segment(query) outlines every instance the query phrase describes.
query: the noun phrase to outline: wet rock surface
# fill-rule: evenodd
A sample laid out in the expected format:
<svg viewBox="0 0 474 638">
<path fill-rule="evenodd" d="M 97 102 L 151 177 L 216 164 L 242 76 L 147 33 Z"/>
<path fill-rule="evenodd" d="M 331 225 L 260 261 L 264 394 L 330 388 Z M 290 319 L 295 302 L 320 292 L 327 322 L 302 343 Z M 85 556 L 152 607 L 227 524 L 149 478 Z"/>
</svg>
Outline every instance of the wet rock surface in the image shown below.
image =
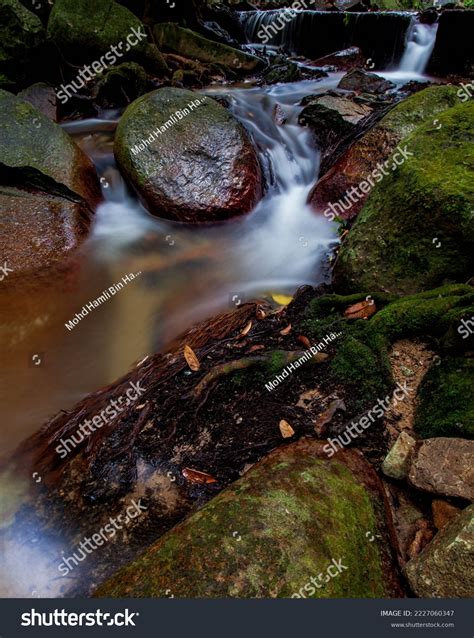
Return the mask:
<svg viewBox="0 0 474 638">
<path fill-rule="evenodd" d="M 364 93 L 371 93 L 375 94 L 384 93 L 389 90 L 396 88 L 395 84 L 381 77 L 374 73 L 370 73 L 358 68 L 349 71 L 340 81 L 337 88 Z"/>
<path fill-rule="evenodd" d="M 214 221 L 248 213 L 260 198 L 262 191 L 262 177 L 258 158 L 248 135 L 240 123 L 213 99 L 177 88 L 164 88 L 146 95 L 135 102 L 124 113 L 117 131 L 115 143 L 115 154 L 121 169 L 143 198 L 153 214 L 182 221 L 199 222 Z M 165 124 L 170 117 L 174 118 L 172 124 L 141 150 L 135 151 L 131 150 L 150 138 L 151 133 L 158 127 Z M 188 108 L 188 114 L 184 116 L 175 114 Z M 189 107 L 190 102 L 200 102 L 193 107 Z"/>
</svg>

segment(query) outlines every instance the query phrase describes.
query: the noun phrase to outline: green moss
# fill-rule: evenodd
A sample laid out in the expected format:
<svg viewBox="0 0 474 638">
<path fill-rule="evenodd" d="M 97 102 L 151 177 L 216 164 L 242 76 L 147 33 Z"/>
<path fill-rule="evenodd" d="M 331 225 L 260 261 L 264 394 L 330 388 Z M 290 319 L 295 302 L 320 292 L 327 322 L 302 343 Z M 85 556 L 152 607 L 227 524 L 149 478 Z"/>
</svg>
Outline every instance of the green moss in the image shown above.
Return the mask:
<svg viewBox="0 0 474 638">
<path fill-rule="evenodd" d="M 411 293 L 436 287 L 445 280 L 466 281 L 474 265 L 474 186 L 472 182 L 472 171 L 474 167 L 474 127 L 473 122 L 474 104 L 469 102 L 447 110 L 439 115 L 437 119 L 422 126 L 399 144 L 413 154 L 402 165 L 388 174 L 372 191 L 341 249 L 335 271 L 336 282 L 339 290 L 349 292 L 355 288 L 407 293 Z"/>
<path fill-rule="evenodd" d="M 215 498 L 200 511 L 169 532 L 140 557 L 120 572 L 99 589 L 97 596 L 162 596 L 167 588 L 177 597 L 290 597 L 304 587 L 311 577 L 323 573 L 332 562 L 340 559 L 347 568 L 337 577 L 323 581 L 323 587 L 306 593 L 307 597 L 383 597 L 391 594 L 384 573 L 384 549 L 381 543 L 367 541 L 367 532 L 377 533 L 384 529 L 383 506 L 379 493 L 368 491 L 361 476 L 371 469 L 362 463 L 359 474 L 341 462 L 321 457 L 321 443 L 303 441 L 278 451 L 253 468 L 242 478 Z"/>
<path fill-rule="evenodd" d="M 474 396 L 472 390 L 474 386 L 474 359 L 458 357 L 444 357 L 439 360 L 432 367 L 422 381 L 419 391 L 419 402 L 415 417 L 415 431 L 425 438 L 451 436 L 474 439 Z"/>
</svg>

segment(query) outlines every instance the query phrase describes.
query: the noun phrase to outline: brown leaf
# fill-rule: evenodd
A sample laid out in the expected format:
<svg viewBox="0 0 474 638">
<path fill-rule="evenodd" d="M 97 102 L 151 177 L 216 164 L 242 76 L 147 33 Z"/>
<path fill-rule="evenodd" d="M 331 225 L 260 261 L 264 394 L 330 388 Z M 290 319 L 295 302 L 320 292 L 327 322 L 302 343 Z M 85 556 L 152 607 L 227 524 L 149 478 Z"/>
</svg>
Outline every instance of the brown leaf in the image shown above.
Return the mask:
<svg viewBox="0 0 474 638">
<path fill-rule="evenodd" d="M 283 438 L 291 438 L 295 433 L 295 432 L 292 427 L 286 420 L 282 419 L 279 424 L 279 428 Z"/>
<path fill-rule="evenodd" d="M 189 345 L 185 345 L 184 350 L 184 356 L 187 363 L 190 369 L 195 372 L 200 369 L 200 363 L 196 355 Z"/>
<path fill-rule="evenodd" d="M 372 301 L 363 301 L 359 303 L 349 306 L 344 312 L 344 316 L 349 319 L 367 319 L 377 312 L 376 304 Z"/>
<path fill-rule="evenodd" d="M 261 320 L 265 319 L 267 315 L 261 306 L 258 306 L 256 310 L 256 315 L 257 319 Z"/>
<path fill-rule="evenodd" d="M 245 336 L 248 334 L 252 327 L 253 323 L 252 321 L 249 321 L 243 329 L 240 334 L 240 336 Z"/>
<path fill-rule="evenodd" d="M 253 345 L 249 350 L 249 352 L 253 352 L 264 349 L 265 347 L 266 346 L 259 344 L 255 344 L 257 345 Z"/>
<path fill-rule="evenodd" d="M 292 329 L 292 325 L 290 323 L 289 325 L 280 331 L 280 335 L 285 336 L 286 336 L 290 333 Z"/>
<path fill-rule="evenodd" d="M 309 340 L 306 336 L 302 335 L 299 335 L 297 338 L 298 341 L 304 345 L 305 345 L 305 347 L 309 349 L 311 348 L 311 344 Z"/>
<path fill-rule="evenodd" d="M 343 400 L 335 399 L 337 400 L 332 401 L 327 409 L 320 414 L 314 425 L 314 429 L 319 436 L 323 435 L 337 410 L 341 410 L 345 411 L 346 407 Z"/>
<path fill-rule="evenodd" d="M 217 482 L 217 479 L 211 475 L 207 473 L 189 468 L 184 468 L 182 471 L 182 475 L 188 480 L 193 483 L 202 484 L 212 484 Z"/>
</svg>

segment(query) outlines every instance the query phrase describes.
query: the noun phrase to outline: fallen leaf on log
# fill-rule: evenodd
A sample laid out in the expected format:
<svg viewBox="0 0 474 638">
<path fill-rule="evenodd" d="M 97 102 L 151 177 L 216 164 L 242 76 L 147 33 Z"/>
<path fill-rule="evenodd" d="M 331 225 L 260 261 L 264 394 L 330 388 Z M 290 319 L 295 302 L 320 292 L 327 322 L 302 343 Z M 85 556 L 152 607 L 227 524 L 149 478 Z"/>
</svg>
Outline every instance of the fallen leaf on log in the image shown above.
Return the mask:
<svg viewBox="0 0 474 638">
<path fill-rule="evenodd" d="M 280 335 L 285 336 L 286 336 L 291 332 L 292 326 L 290 323 L 288 326 L 280 331 Z"/>
<path fill-rule="evenodd" d="M 349 319 L 367 319 L 377 312 L 376 304 L 372 301 L 363 301 L 359 303 L 349 306 L 344 312 L 344 316 Z"/>
<path fill-rule="evenodd" d="M 291 438 L 295 433 L 295 432 L 292 427 L 286 420 L 282 419 L 279 424 L 279 428 L 283 438 Z"/>
<path fill-rule="evenodd" d="M 188 480 L 193 483 L 202 484 L 210 484 L 217 483 L 217 479 L 211 475 L 207 473 L 189 468 L 184 468 L 182 471 L 182 475 Z"/>
<path fill-rule="evenodd" d="M 322 436 L 325 432 L 328 426 L 337 410 L 341 410 L 345 411 L 346 407 L 343 400 L 335 399 L 337 400 L 332 401 L 328 408 L 319 416 L 314 425 L 314 428 L 318 436 Z"/>
<path fill-rule="evenodd" d="M 185 345 L 184 350 L 184 356 L 187 363 L 190 369 L 194 372 L 200 370 L 200 363 L 196 355 L 189 345 Z"/>
<path fill-rule="evenodd" d="M 304 345 L 305 345 L 305 347 L 309 349 L 311 348 L 311 344 L 309 340 L 306 336 L 302 335 L 299 335 L 297 338 L 298 341 Z"/>
<path fill-rule="evenodd" d="M 249 321 L 242 331 L 241 330 L 240 336 L 245 336 L 248 334 L 252 327 L 253 323 L 252 321 Z"/>
<path fill-rule="evenodd" d="M 293 297 L 291 296 L 279 294 L 272 294 L 271 296 L 274 301 L 280 305 L 285 306 L 287 306 L 292 300 L 293 302 Z"/>
</svg>

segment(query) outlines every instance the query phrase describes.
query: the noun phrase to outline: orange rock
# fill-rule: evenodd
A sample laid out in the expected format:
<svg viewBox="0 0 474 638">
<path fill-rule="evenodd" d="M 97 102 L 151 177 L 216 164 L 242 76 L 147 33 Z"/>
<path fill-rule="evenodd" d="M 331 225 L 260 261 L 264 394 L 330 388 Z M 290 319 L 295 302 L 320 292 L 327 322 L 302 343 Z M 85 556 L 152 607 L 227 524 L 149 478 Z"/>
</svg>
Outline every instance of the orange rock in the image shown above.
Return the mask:
<svg viewBox="0 0 474 638">
<path fill-rule="evenodd" d="M 452 505 L 446 501 L 439 499 L 435 499 L 432 503 L 433 520 L 435 527 L 439 530 L 446 526 L 450 521 L 460 513 L 460 509 Z"/>
</svg>

